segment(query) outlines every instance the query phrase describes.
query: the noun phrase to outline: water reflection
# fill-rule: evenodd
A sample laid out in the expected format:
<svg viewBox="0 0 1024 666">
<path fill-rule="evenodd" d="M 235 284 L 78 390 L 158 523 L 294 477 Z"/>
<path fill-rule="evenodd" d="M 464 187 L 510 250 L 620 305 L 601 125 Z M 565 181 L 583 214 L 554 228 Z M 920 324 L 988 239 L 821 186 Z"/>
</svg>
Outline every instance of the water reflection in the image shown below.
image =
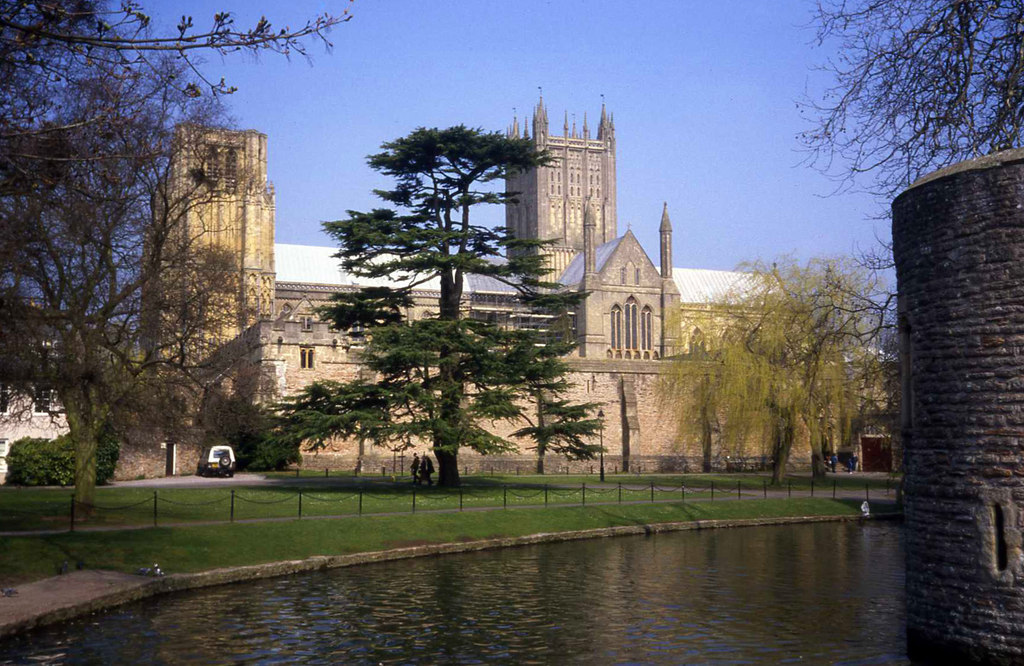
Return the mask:
<svg viewBox="0 0 1024 666">
<path fill-rule="evenodd" d="M 597 540 L 391 563 L 249 583 L 162 597 L 0 643 L 0 663 L 123 663 L 409 663 L 550 662 L 733 663 L 800 661 L 807 663 L 907 663 L 904 653 L 903 559 L 897 526 L 823 524 L 741 529 Z"/>
</svg>

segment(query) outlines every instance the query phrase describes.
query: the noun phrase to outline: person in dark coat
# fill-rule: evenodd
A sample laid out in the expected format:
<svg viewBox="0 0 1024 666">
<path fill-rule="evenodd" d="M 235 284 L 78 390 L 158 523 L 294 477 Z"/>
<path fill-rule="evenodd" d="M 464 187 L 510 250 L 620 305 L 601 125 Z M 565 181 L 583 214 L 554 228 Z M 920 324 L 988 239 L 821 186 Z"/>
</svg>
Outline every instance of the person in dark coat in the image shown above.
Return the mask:
<svg viewBox="0 0 1024 666">
<path fill-rule="evenodd" d="M 419 485 L 421 481 L 420 476 L 421 461 L 420 460 L 418 454 L 414 454 L 414 457 L 411 464 L 412 479 L 414 484 Z"/>
<path fill-rule="evenodd" d="M 428 486 L 432 486 L 431 476 L 435 470 L 433 463 L 429 455 L 425 454 L 422 459 L 420 466 L 420 475 L 421 479 L 426 479 Z"/>
</svg>

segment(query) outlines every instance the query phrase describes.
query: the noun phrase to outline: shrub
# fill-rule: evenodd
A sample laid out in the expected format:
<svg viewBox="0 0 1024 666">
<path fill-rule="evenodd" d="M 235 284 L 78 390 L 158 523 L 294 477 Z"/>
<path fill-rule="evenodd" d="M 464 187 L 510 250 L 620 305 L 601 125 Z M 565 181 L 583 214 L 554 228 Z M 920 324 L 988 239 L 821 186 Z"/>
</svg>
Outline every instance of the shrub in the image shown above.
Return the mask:
<svg viewBox="0 0 1024 666">
<path fill-rule="evenodd" d="M 24 438 L 13 442 L 7 457 L 8 471 L 6 482 L 15 485 L 55 485 L 66 486 L 74 483 L 75 454 L 73 445 L 69 436 L 63 435 L 52 440 L 38 438 Z M 104 484 L 113 476 L 119 457 L 120 445 L 112 429 L 105 427 L 100 433 L 96 455 L 96 484 Z"/>
<path fill-rule="evenodd" d="M 74 454 L 69 442 L 64 436 L 53 440 L 38 438 L 24 438 L 13 442 L 7 457 L 8 470 L 7 483 L 18 485 L 57 485 L 64 486 L 72 484 L 74 479 Z"/>
</svg>

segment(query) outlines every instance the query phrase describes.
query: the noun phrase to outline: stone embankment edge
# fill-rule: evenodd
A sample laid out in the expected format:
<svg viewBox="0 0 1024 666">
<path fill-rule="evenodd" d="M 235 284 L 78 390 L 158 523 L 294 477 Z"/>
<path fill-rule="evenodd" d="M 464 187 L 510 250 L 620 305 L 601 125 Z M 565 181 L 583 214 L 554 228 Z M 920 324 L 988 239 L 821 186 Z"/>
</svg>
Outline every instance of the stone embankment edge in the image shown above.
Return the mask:
<svg viewBox="0 0 1024 666">
<path fill-rule="evenodd" d="M 748 519 L 727 519 L 645 524 L 563 532 L 541 533 L 523 536 L 426 545 L 333 556 L 314 556 L 304 559 L 235 567 L 219 568 L 191 574 L 174 574 L 158 578 L 140 578 L 137 585 L 82 602 L 58 607 L 28 617 L 18 618 L 0 625 L 0 639 L 35 628 L 68 620 L 127 603 L 167 593 L 282 576 L 299 573 L 421 557 L 480 551 L 537 544 L 632 535 L 647 535 L 669 532 L 736 527 L 748 527 L 830 522 L 848 522 L 865 520 L 859 516 L 798 516 Z M 901 519 L 902 513 L 873 515 L 870 520 Z"/>
</svg>

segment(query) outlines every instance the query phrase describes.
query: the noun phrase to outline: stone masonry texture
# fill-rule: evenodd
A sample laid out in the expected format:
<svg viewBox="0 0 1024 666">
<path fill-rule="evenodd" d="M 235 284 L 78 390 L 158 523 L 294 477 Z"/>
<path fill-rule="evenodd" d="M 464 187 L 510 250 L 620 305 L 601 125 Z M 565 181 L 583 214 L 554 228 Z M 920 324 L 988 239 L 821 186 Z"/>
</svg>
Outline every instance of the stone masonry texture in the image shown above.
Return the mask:
<svg viewBox="0 0 1024 666">
<path fill-rule="evenodd" d="M 899 196 L 893 203 L 893 238 L 900 304 L 904 408 L 907 629 L 910 656 L 949 663 L 1024 664 L 1024 560 L 1021 535 L 1024 528 L 1024 151 L 1017 150 L 962 164 L 927 177 Z"/>
</svg>

